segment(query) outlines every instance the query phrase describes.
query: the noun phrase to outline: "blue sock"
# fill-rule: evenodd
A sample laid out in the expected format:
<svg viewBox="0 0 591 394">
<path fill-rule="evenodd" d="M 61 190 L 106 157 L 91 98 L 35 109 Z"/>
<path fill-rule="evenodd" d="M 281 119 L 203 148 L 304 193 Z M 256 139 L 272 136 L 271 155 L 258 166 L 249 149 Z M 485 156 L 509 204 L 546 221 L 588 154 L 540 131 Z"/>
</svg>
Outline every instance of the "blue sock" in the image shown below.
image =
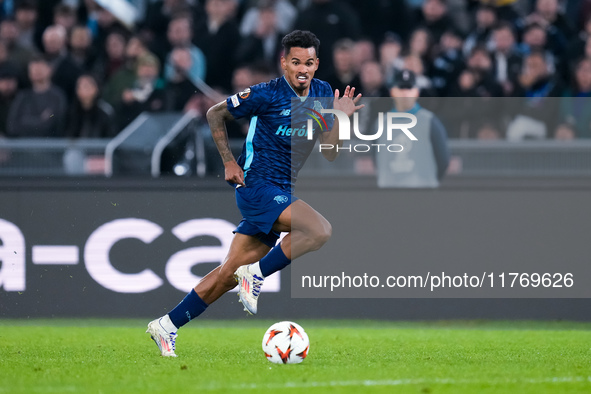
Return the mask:
<svg viewBox="0 0 591 394">
<path fill-rule="evenodd" d="M 193 288 L 178 305 L 171 311 L 168 314 L 173 324 L 178 328 L 179 328 L 186 324 L 191 320 L 195 318 L 205 311 L 208 306 L 199 296 Z"/>
<path fill-rule="evenodd" d="M 284 268 L 291 263 L 291 260 L 287 258 L 282 250 L 281 245 L 277 245 L 264 257 L 260 260 L 259 265 L 264 278 Z"/>
</svg>

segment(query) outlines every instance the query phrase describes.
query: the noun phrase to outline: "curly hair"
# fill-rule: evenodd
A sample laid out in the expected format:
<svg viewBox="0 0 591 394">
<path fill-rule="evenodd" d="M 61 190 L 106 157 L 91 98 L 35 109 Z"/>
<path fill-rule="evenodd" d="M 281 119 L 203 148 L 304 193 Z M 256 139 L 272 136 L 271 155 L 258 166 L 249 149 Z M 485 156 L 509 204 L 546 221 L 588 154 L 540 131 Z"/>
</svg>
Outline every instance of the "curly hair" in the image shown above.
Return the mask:
<svg viewBox="0 0 591 394">
<path fill-rule="evenodd" d="M 314 47 L 317 56 L 319 50 L 320 42 L 316 35 L 309 31 L 295 30 L 285 36 L 282 40 L 282 44 L 286 55 L 290 52 L 291 48 L 295 47 L 300 48 L 309 48 Z"/>
</svg>

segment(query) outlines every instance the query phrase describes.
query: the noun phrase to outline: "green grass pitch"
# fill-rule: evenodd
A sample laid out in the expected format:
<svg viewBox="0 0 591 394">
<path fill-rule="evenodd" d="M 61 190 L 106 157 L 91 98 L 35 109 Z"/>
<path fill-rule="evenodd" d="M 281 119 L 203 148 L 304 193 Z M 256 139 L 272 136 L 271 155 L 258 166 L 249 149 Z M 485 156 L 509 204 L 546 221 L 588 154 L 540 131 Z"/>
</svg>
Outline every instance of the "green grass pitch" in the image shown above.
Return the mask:
<svg viewBox="0 0 591 394">
<path fill-rule="evenodd" d="M 591 393 L 591 324 L 562 322 L 498 322 L 476 321 L 407 323 L 402 322 L 298 320 L 308 333 L 311 343 L 309 357 L 300 365 L 274 365 L 266 360 L 261 349 L 262 336 L 272 321 L 252 319 L 235 321 L 194 321 L 180 331 L 177 341 L 177 358 L 161 358 L 154 344 L 144 332 L 147 321 L 129 320 L 0 320 L 0 393 L 239 393 L 275 392 L 285 393 Z"/>
</svg>

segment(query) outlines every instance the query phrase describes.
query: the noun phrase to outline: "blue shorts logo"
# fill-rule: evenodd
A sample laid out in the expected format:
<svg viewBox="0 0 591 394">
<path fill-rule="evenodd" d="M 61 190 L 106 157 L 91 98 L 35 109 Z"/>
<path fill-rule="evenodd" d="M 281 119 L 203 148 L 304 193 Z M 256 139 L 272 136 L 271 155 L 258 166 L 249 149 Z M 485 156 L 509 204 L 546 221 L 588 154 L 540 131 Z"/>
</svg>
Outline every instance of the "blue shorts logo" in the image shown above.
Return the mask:
<svg viewBox="0 0 591 394">
<path fill-rule="evenodd" d="M 274 202 L 275 200 L 278 204 L 282 204 L 288 202 L 288 197 L 284 195 L 278 195 L 274 197 Z"/>
</svg>

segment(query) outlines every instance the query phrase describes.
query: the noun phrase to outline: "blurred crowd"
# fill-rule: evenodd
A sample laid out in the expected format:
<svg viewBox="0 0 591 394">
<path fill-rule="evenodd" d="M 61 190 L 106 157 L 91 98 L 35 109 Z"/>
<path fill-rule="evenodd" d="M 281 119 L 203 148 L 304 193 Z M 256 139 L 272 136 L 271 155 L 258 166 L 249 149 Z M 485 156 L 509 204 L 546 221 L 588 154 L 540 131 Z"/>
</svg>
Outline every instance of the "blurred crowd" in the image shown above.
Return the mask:
<svg viewBox="0 0 591 394">
<path fill-rule="evenodd" d="M 321 41 L 320 66 L 316 76 L 329 82 L 333 89 L 353 85 L 366 97 L 387 97 L 401 69 L 413 70 L 425 104 L 439 112 L 451 138 L 506 139 L 546 138 L 569 139 L 591 137 L 591 0 L 196 0 L 0 0 L 0 135 L 10 138 L 31 137 L 109 138 L 115 136 L 143 111 L 185 111 L 192 109 L 203 114 L 213 103 L 249 86 L 280 75 L 281 37 L 292 29 L 312 30 Z M 242 127 L 229 128 L 230 137 L 241 137 Z"/>
</svg>

